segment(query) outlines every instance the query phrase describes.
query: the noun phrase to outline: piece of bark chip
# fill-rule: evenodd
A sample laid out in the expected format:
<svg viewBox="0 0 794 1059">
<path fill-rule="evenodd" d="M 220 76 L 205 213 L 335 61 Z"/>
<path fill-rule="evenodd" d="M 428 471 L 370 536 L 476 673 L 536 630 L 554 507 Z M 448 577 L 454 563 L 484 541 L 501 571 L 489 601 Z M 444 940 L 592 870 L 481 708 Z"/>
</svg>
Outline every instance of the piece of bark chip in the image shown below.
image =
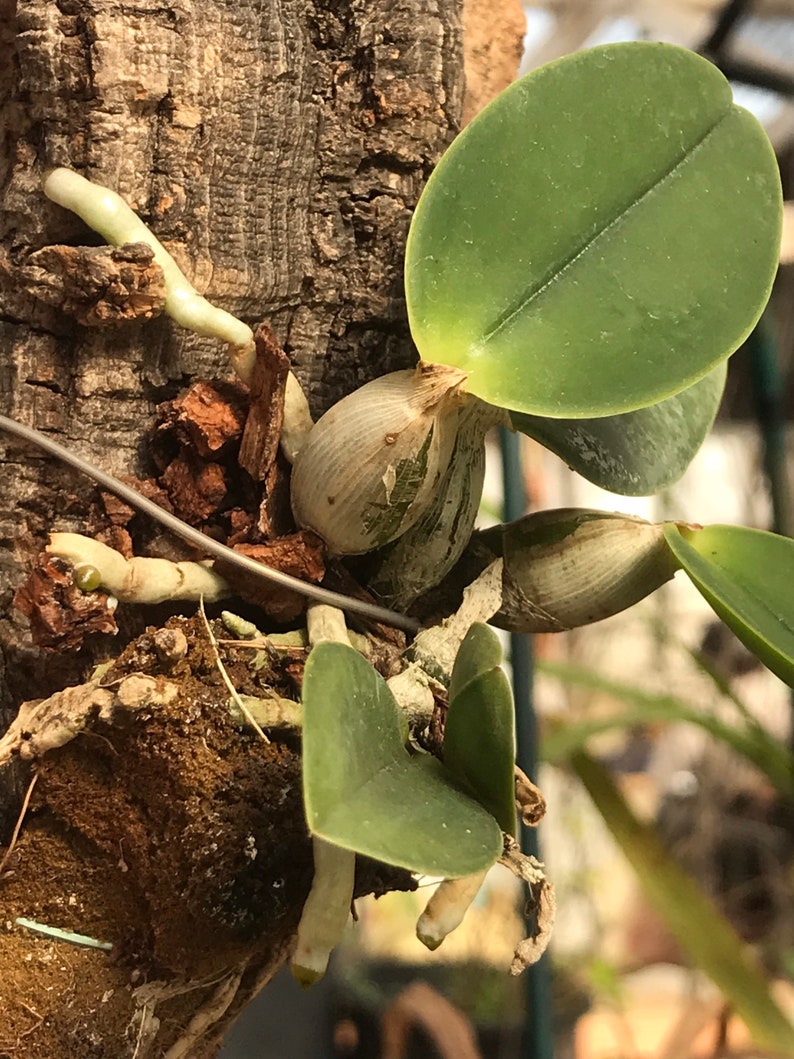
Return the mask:
<svg viewBox="0 0 794 1059">
<path fill-rule="evenodd" d="M 290 363 L 269 325 L 262 325 L 255 335 L 256 357 L 250 385 L 250 407 L 240 448 L 239 463 L 257 482 L 263 481 L 276 458 L 283 423 L 284 395 Z"/>
<path fill-rule="evenodd" d="M 20 270 L 26 288 L 34 297 L 58 308 L 86 326 L 100 327 L 129 320 L 146 319 L 159 315 L 163 311 L 165 303 L 165 282 L 162 268 L 154 261 L 152 249 L 146 243 L 132 243 L 117 247 L 75 247 L 59 245 L 46 246 L 30 255 L 27 265 Z"/>
<path fill-rule="evenodd" d="M 194 447 L 198 455 L 206 459 L 213 459 L 223 450 L 241 438 L 246 418 L 247 398 L 242 384 L 217 381 L 198 381 L 186 393 L 171 404 L 179 434 Z"/>
<path fill-rule="evenodd" d="M 142 479 L 131 475 L 124 475 L 119 478 L 123 483 L 129 486 L 144 497 L 154 502 L 168 512 L 172 513 L 173 509 L 167 494 L 157 483 L 155 479 L 151 478 Z M 104 491 L 100 491 L 100 498 L 106 515 L 113 526 L 126 527 L 132 519 L 138 515 L 138 511 L 115 495 Z"/>
<path fill-rule="evenodd" d="M 325 572 L 325 551 L 323 543 L 317 535 L 306 529 L 277 540 L 263 544 L 237 544 L 233 549 L 267 566 L 315 584 L 321 581 Z M 215 568 L 236 590 L 244 599 L 259 606 L 271 620 L 282 623 L 291 622 L 306 609 L 307 599 L 301 594 L 252 576 L 221 559 L 215 561 Z"/>
<path fill-rule="evenodd" d="M 262 483 L 262 494 L 256 526 L 258 533 L 266 540 L 278 538 L 294 531 L 295 525 L 290 502 L 290 466 L 283 453 L 279 450 Z"/>
<path fill-rule="evenodd" d="M 165 489 L 176 513 L 183 520 L 194 526 L 204 522 L 219 509 L 227 493 L 227 484 L 223 469 L 217 464 L 206 462 L 198 457 L 183 451 L 167 466 L 160 479 L 161 484 Z"/>
<path fill-rule="evenodd" d="M 13 603 L 29 620 L 34 643 L 49 650 L 79 650 L 87 636 L 94 633 L 115 634 L 118 630 L 113 610 L 109 608 L 109 596 L 101 591 L 85 593 L 76 586 L 72 569 L 62 561 L 42 553 L 38 564 L 16 591 Z"/>
</svg>

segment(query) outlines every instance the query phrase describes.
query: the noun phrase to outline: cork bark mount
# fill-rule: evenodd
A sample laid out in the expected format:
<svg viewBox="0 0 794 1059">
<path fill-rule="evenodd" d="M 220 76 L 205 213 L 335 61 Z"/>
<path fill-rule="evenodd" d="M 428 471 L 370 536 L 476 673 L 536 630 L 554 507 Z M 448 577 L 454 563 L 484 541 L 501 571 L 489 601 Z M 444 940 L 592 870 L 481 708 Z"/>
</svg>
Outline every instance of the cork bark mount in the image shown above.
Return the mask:
<svg viewBox="0 0 794 1059">
<path fill-rule="evenodd" d="M 141 440 L 158 404 L 175 398 L 192 380 L 228 377 L 226 358 L 216 342 L 177 330 L 159 311 L 157 276 L 148 274 L 146 256 L 78 250 L 101 242 L 75 218 L 47 201 L 39 189 L 43 172 L 63 164 L 119 191 L 151 226 L 201 293 L 254 325 L 268 319 L 318 413 L 367 380 L 414 362 L 402 296 L 402 250 L 412 209 L 431 169 L 459 126 L 463 102 L 462 34 L 458 2 L 415 0 L 264 0 L 179 0 L 177 4 L 0 0 L 0 392 L 4 412 L 51 433 L 113 474 L 150 475 L 154 457 Z M 169 614 L 121 608 L 119 638 L 93 637 L 79 653 L 45 653 L 33 647 L 24 620 L 11 604 L 14 591 L 52 528 L 115 534 L 113 514 L 88 483 L 4 438 L 0 477 L 0 730 L 5 730 L 21 701 L 47 696 L 84 680 L 95 662 L 128 646 L 120 664 L 175 680 L 179 694 L 123 723 L 103 724 L 44 757 L 21 837 L 0 878 L 0 920 L 22 916 L 115 942 L 112 953 L 74 947 L 13 927 L 0 933 L 0 1057 L 212 1056 L 226 1027 L 286 957 L 312 873 L 301 800 L 296 737 L 242 743 L 194 623 L 173 617 L 194 653 L 172 665 L 157 654 L 154 629 L 137 638 L 148 620 L 162 626 Z M 7 843 L 30 775 L 24 768 L 0 768 L 0 842 Z M 359 893 L 410 884 L 371 865 L 360 870 Z M 152 543 L 152 529 L 132 523 L 131 544 Z"/>
</svg>

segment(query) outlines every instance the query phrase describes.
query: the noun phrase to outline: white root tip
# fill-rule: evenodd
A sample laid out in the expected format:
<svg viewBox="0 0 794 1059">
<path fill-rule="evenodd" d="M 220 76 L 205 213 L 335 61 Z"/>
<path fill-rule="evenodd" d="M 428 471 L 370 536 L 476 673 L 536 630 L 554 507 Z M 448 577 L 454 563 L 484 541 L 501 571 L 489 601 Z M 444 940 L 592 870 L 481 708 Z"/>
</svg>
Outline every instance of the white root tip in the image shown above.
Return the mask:
<svg viewBox="0 0 794 1059">
<path fill-rule="evenodd" d="M 487 869 L 466 877 L 443 880 L 432 895 L 425 910 L 418 920 L 416 931 L 418 939 L 431 951 L 437 949 L 443 941 L 463 920 L 468 909 L 478 892 L 487 873 Z"/>
<path fill-rule="evenodd" d="M 435 951 L 443 943 L 444 937 L 438 937 L 434 934 L 425 933 L 422 928 L 421 921 L 417 924 L 416 932 L 418 940 L 430 951 Z"/>
<path fill-rule="evenodd" d="M 42 184 L 45 195 L 52 201 L 66 208 L 72 209 L 72 203 L 91 186 L 90 182 L 79 174 L 66 168 L 58 167 L 45 175 Z"/>
<path fill-rule="evenodd" d="M 352 901 L 355 870 L 355 853 L 313 836 L 314 876 L 311 889 L 304 906 L 297 934 L 297 944 L 292 963 L 292 972 L 298 983 L 307 988 L 324 975 L 331 952 L 341 938 L 348 921 Z"/>
<path fill-rule="evenodd" d="M 281 437 L 281 446 L 286 459 L 293 464 L 300 450 L 305 444 L 314 425 L 311 415 L 307 399 L 294 373 L 290 371 L 287 376 L 284 400 L 284 413 Z"/>
</svg>

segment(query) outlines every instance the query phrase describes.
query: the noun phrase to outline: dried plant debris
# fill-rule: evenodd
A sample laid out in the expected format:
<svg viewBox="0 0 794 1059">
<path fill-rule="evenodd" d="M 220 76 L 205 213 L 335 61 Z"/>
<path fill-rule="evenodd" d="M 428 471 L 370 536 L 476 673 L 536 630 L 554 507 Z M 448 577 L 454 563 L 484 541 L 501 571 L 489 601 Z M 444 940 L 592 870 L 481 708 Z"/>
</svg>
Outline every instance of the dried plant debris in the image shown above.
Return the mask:
<svg viewBox="0 0 794 1059">
<path fill-rule="evenodd" d="M 73 568 L 58 558 L 42 554 L 36 566 L 16 591 L 13 605 L 29 619 L 33 643 L 50 650 L 79 650 L 88 634 L 99 633 L 115 635 L 118 630 L 114 612 L 116 602 L 105 592 L 84 593 L 75 583 Z"/>
<path fill-rule="evenodd" d="M 263 325 L 255 335 L 256 357 L 250 384 L 250 406 L 240 449 L 239 462 L 255 481 L 264 481 L 276 457 L 283 423 L 285 389 L 290 363 L 269 325 Z"/>
<path fill-rule="evenodd" d="M 229 532 L 225 542 L 230 548 L 239 543 L 244 543 L 255 539 L 256 527 L 256 516 L 240 507 L 235 507 L 226 512 L 226 518 L 229 528 Z"/>
<path fill-rule="evenodd" d="M 49 751 L 64 746 L 96 721 L 112 724 L 118 711 L 131 711 L 172 702 L 178 695 L 178 686 L 162 677 L 154 677 L 138 673 L 125 678 L 112 688 L 101 686 L 97 676 L 87 683 L 58 692 L 46 699 L 27 702 L 21 705 L 17 716 L 6 733 L 0 740 L 0 765 L 5 765 L 15 756 L 28 760 L 39 758 Z"/>
<path fill-rule="evenodd" d="M 523 824 L 528 827 L 537 827 L 545 816 L 546 810 L 546 801 L 541 791 L 517 765 L 515 771 L 515 791 L 517 810 Z"/>
<path fill-rule="evenodd" d="M 214 520 L 221 514 L 231 531 L 229 543 L 268 541 L 292 532 L 295 527 L 289 500 L 289 466 L 279 448 L 286 382 L 290 364 L 267 325 L 257 333 L 256 353 L 250 391 L 240 382 L 218 381 L 195 383 L 184 396 L 159 406 L 161 421 L 152 438 L 153 458 L 161 469 L 161 483 L 178 515 L 195 526 Z"/>
<path fill-rule="evenodd" d="M 531 934 L 518 944 L 510 969 L 511 975 L 517 975 L 540 960 L 547 948 L 551 938 L 556 914 L 556 899 L 553 885 L 544 878 L 535 888 L 531 904 L 531 908 L 534 914 L 534 928 Z"/>
<path fill-rule="evenodd" d="M 162 269 L 155 261 L 152 249 L 144 243 L 131 243 L 118 247 L 76 247 L 60 245 L 47 246 L 31 254 L 26 265 L 18 270 L 18 278 L 35 298 L 61 310 L 83 325 L 99 327 L 130 320 L 148 319 L 161 314 L 165 305 L 165 281 Z"/>
<path fill-rule="evenodd" d="M 284 404 L 290 365 L 271 328 L 265 324 L 255 335 L 256 357 L 251 379 L 250 407 L 238 457 L 239 464 L 261 488 L 261 497 L 256 525 L 257 539 L 270 540 L 291 532 L 294 528 L 290 499 L 290 478 L 289 465 L 279 447 L 284 423 Z"/>
<path fill-rule="evenodd" d="M 134 558 L 134 548 L 132 536 L 128 526 L 139 513 L 132 507 L 111 493 L 99 491 L 100 505 L 91 519 L 87 522 L 84 531 L 120 553 L 127 559 Z M 152 477 L 143 479 L 130 475 L 123 475 L 120 480 L 160 506 L 169 513 L 173 513 L 173 507 L 166 493 Z"/>
<path fill-rule="evenodd" d="M 173 506 L 170 502 L 167 492 L 160 486 L 154 478 L 141 478 L 131 475 L 123 475 L 119 479 L 170 513 L 173 513 Z M 112 525 L 118 527 L 126 527 L 139 513 L 131 506 L 113 494 L 100 490 L 100 496 L 104 513 Z"/>
<path fill-rule="evenodd" d="M 546 878 L 543 865 L 534 857 L 523 854 L 515 840 L 505 835 L 505 848 L 499 862 L 510 869 L 517 877 L 524 880 L 528 885 L 530 896 L 527 908 L 528 918 L 533 919 L 533 926 L 528 937 L 522 940 L 517 947 L 510 969 L 511 975 L 517 975 L 540 959 L 548 946 L 553 929 L 556 911 L 556 900 L 553 886 Z"/>
<path fill-rule="evenodd" d="M 210 519 L 222 506 L 228 491 L 227 477 L 221 464 L 207 461 L 183 449 L 166 468 L 159 479 L 180 519 L 191 525 L 198 526 Z"/>
<path fill-rule="evenodd" d="M 195 383 L 181 398 L 159 405 L 160 422 L 151 436 L 151 457 L 160 470 L 158 480 L 150 485 L 149 497 L 191 525 L 201 526 L 243 503 L 255 509 L 258 501 L 236 462 L 236 448 L 241 438 L 246 414 L 247 394 L 241 383 L 219 381 Z"/>
<path fill-rule="evenodd" d="M 292 532 L 295 528 L 290 499 L 290 465 L 280 449 L 261 484 L 262 497 L 257 517 L 255 531 L 258 539 L 271 540 Z"/>
<path fill-rule="evenodd" d="M 244 386 L 238 382 L 214 380 L 195 382 L 184 395 L 159 407 L 162 422 L 157 429 L 158 435 L 173 434 L 181 444 L 191 447 L 196 454 L 205 459 L 213 459 L 230 448 L 241 439 L 246 418 L 248 399 Z"/>
<path fill-rule="evenodd" d="M 302 580 L 318 584 L 325 574 L 325 549 L 323 543 L 317 535 L 306 529 L 273 541 L 262 544 L 235 544 L 233 549 L 270 567 L 298 577 Z M 216 560 L 214 568 L 243 598 L 261 608 L 267 618 L 282 623 L 291 622 L 305 611 L 307 601 L 306 597 L 277 585 L 264 582 L 256 582 L 244 572 L 220 560 Z"/>
</svg>

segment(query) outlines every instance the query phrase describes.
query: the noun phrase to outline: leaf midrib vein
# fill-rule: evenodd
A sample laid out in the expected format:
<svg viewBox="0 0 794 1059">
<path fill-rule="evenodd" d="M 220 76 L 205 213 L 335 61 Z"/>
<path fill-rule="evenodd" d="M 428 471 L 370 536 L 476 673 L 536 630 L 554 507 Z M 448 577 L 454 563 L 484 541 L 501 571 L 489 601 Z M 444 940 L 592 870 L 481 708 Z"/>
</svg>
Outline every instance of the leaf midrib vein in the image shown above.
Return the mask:
<svg viewBox="0 0 794 1059">
<path fill-rule="evenodd" d="M 692 146 L 688 147 L 674 163 L 643 192 L 611 220 L 586 240 L 583 245 L 575 249 L 561 265 L 553 267 L 553 271 L 535 288 L 528 291 L 514 308 L 506 309 L 476 345 L 482 348 L 517 316 L 523 312 L 551 286 L 555 283 L 585 254 L 661 186 L 674 178 L 676 174 L 706 143 L 715 133 L 723 122 L 730 116 L 732 108 L 728 106 L 722 115 Z"/>
</svg>

